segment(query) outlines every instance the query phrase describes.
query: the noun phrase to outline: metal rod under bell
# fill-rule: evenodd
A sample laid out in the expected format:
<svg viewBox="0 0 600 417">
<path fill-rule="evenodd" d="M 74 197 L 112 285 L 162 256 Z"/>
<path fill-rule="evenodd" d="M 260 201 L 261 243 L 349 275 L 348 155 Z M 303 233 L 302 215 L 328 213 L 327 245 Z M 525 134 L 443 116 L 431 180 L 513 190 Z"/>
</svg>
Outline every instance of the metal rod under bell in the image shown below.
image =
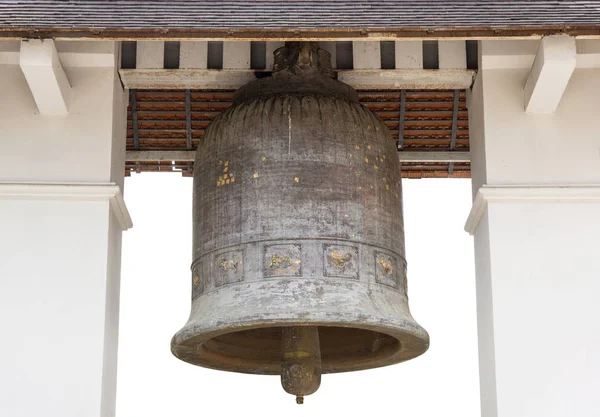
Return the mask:
<svg viewBox="0 0 600 417">
<path fill-rule="evenodd" d="M 305 326 L 301 327 L 284 327 L 282 330 L 282 343 L 281 380 L 282 386 L 286 392 L 296 396 L 296 404 L 303 404 L 305 395 L 309 395 L 317 391 L 320 385 L 321 375 L 321 360 L 318 330 L 317 326 Z"/>
</svg>

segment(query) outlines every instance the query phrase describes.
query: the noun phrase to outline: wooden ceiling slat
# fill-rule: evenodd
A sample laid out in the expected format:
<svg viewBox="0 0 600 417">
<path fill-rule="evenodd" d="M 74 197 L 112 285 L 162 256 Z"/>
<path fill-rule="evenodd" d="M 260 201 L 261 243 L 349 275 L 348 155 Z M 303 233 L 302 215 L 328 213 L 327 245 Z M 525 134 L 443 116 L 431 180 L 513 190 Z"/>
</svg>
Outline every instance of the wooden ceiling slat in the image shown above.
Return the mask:
<svg viewBox="0 0 600 417">
<path fill-rule="evenodd" d="M 186 116 L 186 90 L 170 91 L 148 90 L 135 91 L 138 138 L 141 150 L 188 150 Z M 449 151 L 451 147 L 454 103 L 454 91 L 433 91 L 405 90 L 406 105 L 403 120 L 403 148 L 407 151 Z M 210 122 L 231 104 L 233 91 L 204 91 L 190 90 L 191 148 L 196 148 Z M 398 141 L 400 121 L 400 90 L 396 91 L 358 91 L 361 103 L 372 110 L 388 127 L 393 140 Z M 402 176 L 409 178 L 464 178 L 470 176 L 470 164 L 455 164 L 450 174 L 447 163 L 426 164 L 417 162 L 403 162 L 402 167 Z M 462 90 L 458 95 L 458 110 L 455 121 L 456 131 L 455 151 L 469 151 L 468 111 L 466 105 L 466 93 Z M 126 162 L 126 170 L 130 172 L 134 171 L 149 172 L 166 171 L 179 172 L 186 177 L 191 175 L 191 163 L 178 161 L 174 164 L 146 161 L 137 163 Z M 133 113 L 130 105 L 128 111 L 128 119 L 127 150 L 133 149 Z"/>
</svg>

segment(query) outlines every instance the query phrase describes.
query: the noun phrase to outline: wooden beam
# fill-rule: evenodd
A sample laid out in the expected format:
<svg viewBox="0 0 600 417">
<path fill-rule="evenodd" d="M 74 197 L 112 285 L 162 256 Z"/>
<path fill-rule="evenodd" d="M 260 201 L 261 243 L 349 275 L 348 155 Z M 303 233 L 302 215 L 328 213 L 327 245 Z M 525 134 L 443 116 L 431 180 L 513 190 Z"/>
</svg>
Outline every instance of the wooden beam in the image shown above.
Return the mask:
<svg viewBox="0 0 600 417">
<path fill-rule="evenodd" d="M 195 151 L 175 150 L 167 150 L 163 151 L 157 150 L 152 151 L 127 151 L 126 160 L 132 162 L 157 161 L 163 162 L 168 161 L 173 161 L 190 162 L 195 160 Z M 463 163 L 470 162 L 470 153 L 457 151 L 449 152 L 414 152 L 404 151 L 398 153 L 400 162 L 438 162 L 442 163 L 447 162 Z"/>
<path fill-rule="evenodd" d="M 431 70 L 415 69 L 407 69 L 393 70 L 338 70 L 338 79 L 350 85 L 356 89 L 372 89 L 387 90 L 410 89 L 465 89 L 471 87 L 476 71 L 464 69 Z M 225 69 L 221 70 L 205 69 L 180 69 L 176 70 L 154 69 L 121 69 L 120 74 L 125 88 L 148 89 L 236 89 L 250 81 L 256 79 L 255 71 L 247 69 L 243 70 Z"/>
<path fill-rule="evenodd" d="M 462 69 L 427 70 L 421 69 L 397 69 L 393 70 L 348 70 L 338 71 L 338 80 L 346 83 L 357 89 L 373 89 L 386 90 L 409 89 L 465 89 L 471 87 L 476 71 L 472 70 Z"/>
<path fill-rule="evenodd" d="M 49 39 L 42 40 L 38 39 L 21 40 L 19 63 L 39 110 L 41 114 L 48 115 L 59 115 L 63 116 L 68 114 L 68 103 L 71 87 L 61 63 L 53 40 Z"/>
<path fill-rule="evenodd" d="M 130 104 L 132 115 L 132 125 L 133 135 L 134 147 L 136 150 L 140 148 L 139 139 L 138 119 L 137 108 L 137 102 L 136 93 L 137 93 L 136 89 L 130 89 Z"/>
<path fill-rule="evenodd" d="M 179 150 L 168 150 L 164 151 L 126 151 L 126 161 L 134 162 L 155 161 L 178 161 L 187 162 L 194 161 L 195 157 L 195 151 Z"/>
<path fill-rule="evenodd" d="M 437 162 L 444 163 L 467 163 L 471 161 L 470 152 L 452 151 L 443 152 L 441 151 L 431 151 L 419 152 L 403 151 L 398 153 L 400 162 L 412 162 L 433 163 Z"/>
<path fill-rule="evenodd" d="M 553 113 L 557 108 L 573 72 L 576 66 L 576 44 L 574 38 L 566 35 L 544 37 L 540 44 L 529 75 L 524 88 L 525 100 L 525 112 L 530 113 Z"/>
<path fill-rule="evenodd" d="M 120 73 L 123 84 L 126 88 L 149 89 L 236 89 L 250 81 L 256 79 L 254 70 L 226 70 L 204 69 L 188 69 L 170 70 L 160 69 L 150 70 L 128 69 L 121 69 Z"/>
<path fill-rule="evenodd" d="M 193 146 L 192 145 L 192 129 L 191 106 L 191 92 L 189 89 L 185 91 L 185 103 L 186 125 L 186 145 L 188 150 L 192 150 Z"/>
<path fill-rule="evenodd" d="M 452 120 L 451 133 L 450 150 L 454 151 L 456 145 L 457 133 L 458 116 L 459 110 L 459 106 L 460 90 L 454 90 L 453 107 L 453 116 Z M 449 174 L 452 175 L 454 170 L 454 163 L 450 161 L 449 166 Z"/>
<path fill-rule="evenodd" d="M 402 150 L 404 143 L 404 138 L 406 107 L 406 89 L 402 89 L 400 95 L 400 100 L 399 123 L 398 132 L 399 134 L 398 139 L 398 143 L 397 145 L 398 151 Z"/>
</svg>

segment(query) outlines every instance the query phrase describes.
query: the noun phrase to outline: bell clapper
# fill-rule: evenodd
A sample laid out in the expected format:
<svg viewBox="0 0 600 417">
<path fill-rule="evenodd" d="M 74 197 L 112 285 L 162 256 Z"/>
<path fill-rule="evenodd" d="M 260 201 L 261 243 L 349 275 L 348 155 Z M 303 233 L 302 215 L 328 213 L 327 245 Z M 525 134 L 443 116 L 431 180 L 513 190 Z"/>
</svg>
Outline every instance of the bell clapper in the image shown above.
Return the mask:
<svg viewBox="0 0 600 417">
<path fill-rule="evenodd" d="M 286 327 L 282 328 L 282 343 L 281 380 L 282 386 L 286 392 L 296 396 L 296 404 L 304 404 L 304 396 L 316 392 L 320 385 L 321 375 L 321 362 L 318 329 L 316 326 L 304 326 L 300 327 Z"/>
</svg>

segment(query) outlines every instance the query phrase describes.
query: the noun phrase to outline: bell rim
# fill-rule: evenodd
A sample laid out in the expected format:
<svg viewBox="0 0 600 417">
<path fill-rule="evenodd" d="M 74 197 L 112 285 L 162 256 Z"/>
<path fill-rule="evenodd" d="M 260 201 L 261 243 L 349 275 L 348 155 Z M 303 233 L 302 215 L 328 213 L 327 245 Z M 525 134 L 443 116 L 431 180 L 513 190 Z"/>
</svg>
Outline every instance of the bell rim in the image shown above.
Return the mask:
<svg viewBox="0 0 600 417">
<path fill-rule="evenodd" d="M 336 322 L 335 318 L 330 318 L 326 321 L 312 321 L 308 318 L 296 319 L 279 319 L 243 322 L 233 323 L 228 326 L 221 326 L 212 330 L 200 325 L 187 325 L 174 335 L 171 341 L 171 351 L 174 356 L 183 361 L 194 365 L 217 370 L 248 374 L 279 375 L 279 365 L 272 365 L 268 368 L 261 366 L 236 366 L 212 359 L 210 355 L 204 355 L 200 353 L 204 344 L 220 336 L 242 331 L 289 326 L 309 326 L 343 328 L 371 331 L 393 338 L 399 346 L 392 354 L 375 356 L 369 360 L 343 366 L 333 367 L 324 362 L 322 374 L 348 372 L 372 369 L 401 363 L 415 358 L 425 353 L 429 347 L 429 333 L 414 320 L 400 319 L 393 323 L 379 319 L 377 323 L 366 323 L 364 317 L 348 320 L 348 314 L 340 314 L 344 319 Z"/>
</svg>

